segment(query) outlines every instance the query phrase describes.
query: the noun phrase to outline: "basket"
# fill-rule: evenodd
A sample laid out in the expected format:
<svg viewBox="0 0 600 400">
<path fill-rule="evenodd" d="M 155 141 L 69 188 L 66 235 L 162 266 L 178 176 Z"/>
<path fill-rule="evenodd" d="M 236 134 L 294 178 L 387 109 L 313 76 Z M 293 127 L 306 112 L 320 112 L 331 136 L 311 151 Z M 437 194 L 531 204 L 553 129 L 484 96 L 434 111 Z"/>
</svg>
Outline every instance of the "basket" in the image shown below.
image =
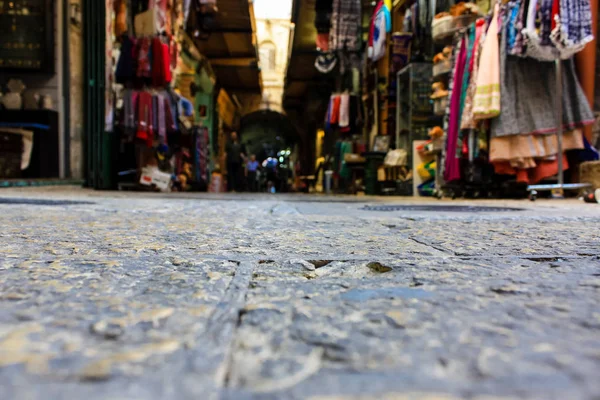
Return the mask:
<svg viewBox="0 0 600 400">
<path fill-rule="evenodd" d="M 438 63 L 433 66 L 433 76 L 436 77 L 446 74 L 450 72 L 452 68 L 452 65 L 450 60 L 445 60 L 443 61 Z"/>
<path fill-rule="evenodd" d="M 442 18 L 436 19 L 432 22 L 432 36 L 434 40 L 440 39 L 452 34 L 453 26 L 453 20 L 454 18 L 450 16 L 447 16 Z"/>
<path fill-rule="evenodd" d="M 584 162 L 580 165 L 580 181 L 591 184 L 593 189 L 600 189 L 600 161 L 590 161 Z"/>
<path fill-rule="evenodd" d="M 445 97 L 444 97 L 433 100 L 434 104 L 434 114 L 440 116 L 445 114 L 448 104 L 448 96 L 447 96 Z"/>
<path fill-rule="evenodd" d="M 468 15 L 464 15 L 456 17 L 452 19 L 451 27 L 451 31 L 455 32 L 459 30 L 467 27 L 473 23 L 478 19 L 478 15 L 470 14 Z"/>
</svg>

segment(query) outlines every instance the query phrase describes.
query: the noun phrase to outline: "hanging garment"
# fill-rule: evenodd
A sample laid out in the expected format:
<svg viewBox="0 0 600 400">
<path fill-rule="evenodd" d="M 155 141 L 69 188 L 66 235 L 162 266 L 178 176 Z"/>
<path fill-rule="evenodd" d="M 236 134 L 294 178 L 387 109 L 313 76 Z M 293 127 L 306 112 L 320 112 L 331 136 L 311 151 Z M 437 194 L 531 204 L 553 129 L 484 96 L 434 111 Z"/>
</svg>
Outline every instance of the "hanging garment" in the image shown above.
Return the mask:
<svg viewBox="0 0 600 400">
<path fill-rule="evenodd" d="M 550 40 L 550 35 L 549 33 L 545 45 L 543 39 L 538 34 L 535 21 L 536 20 L 536 16 L 531 7 L 536 7 L 537 3 L 537 0 L 530 0 L 530 6 L 527 16 L 526 26 L 522 31 L 524 39 L 524 55 L 530 58 L 540 61 L 554 61 L 560 57 L 559 51 L 552 44 Z M 542 34 L 544 34 L 544 23 L 542 20 Z"/>
<path fill-rule="evenodd" d="M 377 61 L 384 57 L 386 53 L 386 40 L 387 25 L 383 2 L 384 1 L 380 1 L 376 9 L 376 11 L 371 22 L 371 29 L 369 41 L 369 49 L 370 57 L 373 61 Z"/>
<path fill-rule="evenodd" d="M 528 11 L 527 6 L 527 1 L 522 1 L 519 10 L 515 24 L 516 33 L 515 42 L 511 49 L 510 54 L 520 56 L 524 56 L 525 48 L 525 39 L 523 33 L 523 29 L 525 28 L 526 24 L 525 20 L 531 11 L 535 19 L 536 11 L 536 6 L 535 4 L 532 10 L 530 7 Z M 536 3 L 538 0 L 529 0 L 529 3 Z"/>
<path fill-rule="evenodd" d="M 508 161 L 514 168 L 531 168 L 536 166 L 535 159 L 542 159 L 558 155 L 558 140 L 556 134 L 540 134 L 538 135 L 515 135 L 491 138 L 489 158 L 491 162 Z M 583 134 L 581 130 L 577 129 L 563 133 L 563 151 L 575 150 L 584 148 Z"/>
<path fill-rule="evenodd" d="M 315 5 L 315 26 L 319 34 L 329 33 L 331 28 L 331 19 L 333 8 L 332 0 L 316 0 Z"/>
<path fill-rule="evenodd" d="M 492 120 L 491 131 L 492 137 L 496 137 L 520 134 L 541 133 L 555 133 L 559 122 L 556 118 L 555 94 L 556 80 L 555 64 L 551 62 L 541 62 L 536 60 L 507 56 L 505 51 L 501 51 L 502 112 L 499 117 Z M 594 123 L 593 113 L 577 79 L 573 60 L 563 61 L 563 123 L 564 129 L 568 130 Z"/>
<path fill-rule="evenodd" d="M 160 38 L 156 37 L 152 39 L 152 85 L 155 87 L 161 87 L 165 85 L 166 77 L 164 57 L 163 49 L 162 44 Z"/>
<path fill-rule="evenodd" d="M 350 95 L 347 93 L 343 93 L 345 94 L 340 95 L 340 99 L 339 122 L 339 128 L 348 128 L 350 124 Z"/>
<path fill-rule="evenodd" d="M 535 166 L 528 168 L 515 168 L 511 166 L 509 162 L 499 162 L 493 163 L 495 173 L 499 175 L 516 175 L 516 181 L 521 183 L 530 184 L 534 184 L 546 179 L 557 175 L 558 171 L 558 160 L 556 157 L 548 160 L 535 160 Z M 569 165 L 567 155 L 563 155 L 563 170 L 569 170 Z"/>
<path fill-rule="evenodd" d="M 168 132 L 173 132 L 177 131 L 176 117 L 170 97 L 168 93 L 163 96 L 163 101 L 165 109 L 166 121 L 166 127 Z"/>
<path fill-rule="evenodd" d="M 115 16 L 115 26 L 114 33 L 117 38 L 127 33 L 129 28 L 127 23 L 128 17 L 127 3 L 126 0 L 116 0 L 114 4 Z"/>
<path fill-rule="evenodd" d="M 521 3 L 513 2 L 509 3 L 507 11 L 506 20 L 502 22 L 508 24 L 506 31 L 508 36 L 507 39 L 507 45 L 511 54 L 516 42 L 516 38 L 518 30 L 516 27 L 517 21 L 521 7 L 525 3 L 523 0 Z"/>
<path fill-rule="evenodd" d="M 450 102 L 450 107 L 447 138 L 447 148 L 444 173 L 444 178 L 448 183 L 460 179 L 460 165 L 459 158 L 456 156 L 459 136 L 459 118 L 461 93 L 458 88 L 462 88 L 462 83 L 467 56 L 467 47 L 464 35 L 457 50 L 456 63 L 453 75 L 454 77 L 453 86 L 457 90 L 452 90 Z"/>
<path fill-rule="evenodd" d="M 153 110 L 153 97 L 150 93 L 143 91 L 138 94 L 137 110 L 138 116 L 138 123 L 136 137 L 147 142 L 148 147 L 152 147 L 154 136 L 154 127 L 153 123 L 154 119 Z"/>
<path fill-rule="evenodd" d="M 150 55 L 151 47 L 151 42 L 149 38 L 142 38 L 137 41 L 137 71 L 136 76 L 142 78 L 152 78 L 152 67 Z"/>
<path fill-rule="evenodd" d="M 157 131 L 159 139 L 162 144 L 167 144 L 167 118 L 166 113 L 165 100 L 163 96 L 159 94 L 159 95 L 155 96 L 157 105 Z"/>
<path fill-rule="evenodd" d="M 171 54 L 170 49 L 168 44 L 162 43 L 163 56 L 162 59 L 164 66 L 163 66 L 165 74 L 165 84 L 169 84 L 172 80 L 172 76 L 171 67 L 172 64 L 170 56 Z"/>
<path fill-rule="evenodd" d="M 543 47 L 551 44 L 550 36 L 552 31 L 552 19 L 553 0 L 540 0 L 541 4 L 540 9 L 540 43 Z"/>
<path fill-rule="evenodd" d="M 333 9 L 331 23 L 329 50 L 334 51 L 359 51 L 361 46 L 360 40 L 362 15 L 361 14 L 362 6 L 360 0 L 333 0 Z"/>
<path fill-rule="evenodd" d="M 500 49 L 498 37 L 498 23 L 499 5 L 496 4 L 491 22 L 483 45 L 477 81 L 476 93 L 473 102 L 473 114 L 475 119 L 488 119 L 496 117 L 500 114 L 500 103 L 501 99 L 500 84 Z"/>
<path fill-rule="evenodd" d="M 150 0 L 150 6 L 149 8 L 154 10 L 155 16 L 155 32 L 158 33 L 166 32 L 170 32 L 170 16 L 167 11 L 168 7 L 167 0 Z"/>
<path fill-rule="evenodd" d="M 592 17 L 590 5 L 590 0 L 560 0 L 560 16 L 557 20 L 556 28 L 551 35 L 551 40 L 561 54 L 561 59 L 566 59 L 581 51 L 589 43 L 594 39 L 592 32 Z"/>
<path fill-rule="evenodd" d="M 340 119 L 340 115 L 341 97 L 340 95 L 334 95 L 332 98 L 332 109 L 330 119 L 330 123 L 333 125 L 338 124 Z"/>
<path fill-rule="evenodd" d="M 471 67 L 475 49 L 474 45 L 475 45 L 476 26 L 474 24 L 468 29 L 467 52 L 467 56 L 466 65 L 464 70 L 464 74 L 463 78 L 462 87 L 458 88 L 461 94 L 461 98 L 459 116 L 459 127 L 462 123 L 462 116 L 464 112 L 465 104 L 468 94 L 468 88 L 471 77 L 472 68 Z"/>
<path fill-rule="evenodd" d="M 115 74 L 115 78 L 117 83 L 124 84 L 132 80 L 135 76 L 134 69 L 134 50 L 135 44 L 133 40 L 128 36 L 123 36 L 121 44 L 121 49 L 119 59 L 117 63 Z"/>
<path fill-rule="evenodd" d="M 176 40 L 172 37 L 170 43 L 169 48 L 170 54 L 169 58 L 171 63 L 170 68 L 171 71 L 176 70 L 178 61 L 179 48 Z M 172 79 L 168 80 L 171 81 Z"/>
<path fill-rule="evenodd" d="M 470 61 L 469 67 L 471 70 L 471 76 L 464 105 L 464 108 L 461 120 L 461 129 L 475 129 L 476 125 L 473 113 L 473 100 L 476 92 L 479 61 L 480 63 L 481 45 L 482 39 L 485 34 L 486 23 L 484 18 L 476 21 L 476 27 L 474 49 L 474 53 Z"/>
<path fill-rule="evenodd" d="M 123 94 L 123 127 L 127 130 L 132 130 L 136 128 L 136 123 L 135 125 L 136 117 L 135 113 L 136 109 L 136 104 L 135 99 L 137 98 L 137 94 L 134 99 L 134 91 L 126 89 Z"/>
</svg>

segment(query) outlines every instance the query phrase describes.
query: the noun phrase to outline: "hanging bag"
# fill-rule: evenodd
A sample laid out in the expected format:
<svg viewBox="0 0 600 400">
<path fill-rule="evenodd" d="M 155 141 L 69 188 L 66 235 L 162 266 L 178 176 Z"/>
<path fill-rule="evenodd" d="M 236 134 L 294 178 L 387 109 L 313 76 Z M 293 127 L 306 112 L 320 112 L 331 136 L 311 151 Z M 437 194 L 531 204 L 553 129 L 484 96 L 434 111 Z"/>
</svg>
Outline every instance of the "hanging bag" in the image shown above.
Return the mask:
<svg viewBox="0 0 600 400">
<path fill-rule="evenodd" d="M 500 114 L 500 100 L 501 96 L 500 89 L 500 61 L 498 31 L 498 21 L 499 5 L 495 4 L 493 17 L 483 44 L 478 73 L 476 91 L 473 102 L 473 117 L 478 120 L 494 118 Z"/>
</svg>

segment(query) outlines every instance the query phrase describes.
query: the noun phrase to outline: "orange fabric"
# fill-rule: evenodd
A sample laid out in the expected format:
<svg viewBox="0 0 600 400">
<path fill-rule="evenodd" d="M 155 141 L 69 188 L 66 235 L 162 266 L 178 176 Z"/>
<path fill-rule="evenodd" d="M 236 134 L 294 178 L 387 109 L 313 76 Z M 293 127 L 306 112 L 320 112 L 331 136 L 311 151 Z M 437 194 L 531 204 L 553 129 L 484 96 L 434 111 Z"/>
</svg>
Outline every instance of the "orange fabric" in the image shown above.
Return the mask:
<svg viewBox="0 0 600 400">
<path fill-rule="evenodd" d="M 539 160 L 534 168 L 515 168 L 511 166 L 509 162 L 504 161 L 498 162 L 493 162 L 494 168 L 496 173 L 502 175 L 516 175 L 516 181 L 528 184 L 534 184 L 558 174 L 558 162 L 557 158 L 552 160 Z M 570 167 L 566 156 L 563 155 L 563 161 L 564 171 Z"/>
<path fill-rule="evenodd" d="M 499 161 L 509 161 L 513 167 L 524 168 L 529 168 L 535 166 L 534 158 L 545 158 L 556 155 L 558 151 L 558 144 L 556 135 L 552 134 L 548 135 L 515 135 L 493 138 L 490 140 L 490 159 L 492 162 Z M 578 129 L 563 134 L 563 150 L 565 151 L 585 148 L 584 147 L 582 131 Z"/>
</svg>

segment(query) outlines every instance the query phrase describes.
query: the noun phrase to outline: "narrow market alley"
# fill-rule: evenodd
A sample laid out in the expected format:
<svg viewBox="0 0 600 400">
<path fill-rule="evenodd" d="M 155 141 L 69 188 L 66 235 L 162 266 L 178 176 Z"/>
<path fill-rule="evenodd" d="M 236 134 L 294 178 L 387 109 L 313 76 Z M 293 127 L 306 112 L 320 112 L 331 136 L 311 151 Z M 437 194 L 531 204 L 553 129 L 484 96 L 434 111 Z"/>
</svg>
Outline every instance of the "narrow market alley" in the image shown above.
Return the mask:
<svg viewBox="0 0 600 400">
<path fill-rule="evenodd" d="M 600 400 L 600 113 L 598 0 L 0 0 L 0 400 L 86 399 L 173 400 Z"/>
</svg>

